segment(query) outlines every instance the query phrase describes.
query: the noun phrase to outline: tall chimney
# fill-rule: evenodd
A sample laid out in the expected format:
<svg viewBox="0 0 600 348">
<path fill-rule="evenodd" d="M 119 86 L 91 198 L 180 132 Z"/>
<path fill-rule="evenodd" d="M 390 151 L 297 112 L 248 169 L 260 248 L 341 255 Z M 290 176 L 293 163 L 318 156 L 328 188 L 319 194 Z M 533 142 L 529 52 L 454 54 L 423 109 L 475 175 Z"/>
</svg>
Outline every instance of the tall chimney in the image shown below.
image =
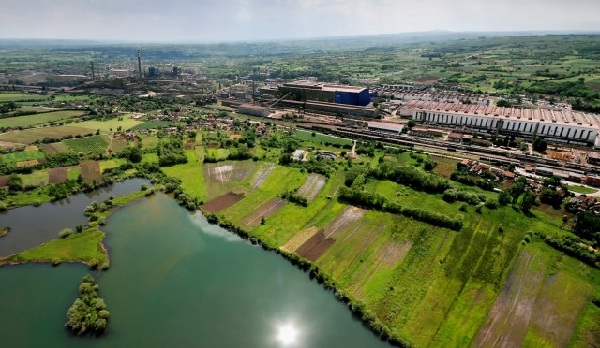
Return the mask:
<svg viewBox="0 0 600 348">
<path fill-rule="evenodd" d="M 95 74 L 94 63 L 92 60 L 91 65 L 91 67 L 92 79 L 95 80 Z"/>
<path fill-rule="evenodd" d="M 141 54 L 139 49 L 137 50 L 138 58 L 138 63 L 139 79 L 141 80 L 143 79 L 143 75 L 141 61 Z"/>
</svg>

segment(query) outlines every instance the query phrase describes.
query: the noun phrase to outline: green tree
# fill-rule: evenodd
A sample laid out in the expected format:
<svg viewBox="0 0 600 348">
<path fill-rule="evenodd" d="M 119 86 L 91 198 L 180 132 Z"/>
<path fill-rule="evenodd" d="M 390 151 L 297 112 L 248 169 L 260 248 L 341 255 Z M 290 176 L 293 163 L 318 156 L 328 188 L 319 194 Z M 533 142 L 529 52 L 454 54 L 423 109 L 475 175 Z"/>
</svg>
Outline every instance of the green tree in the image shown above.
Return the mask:
<svg viewBox="0 0 600 348">
<path fill-rule="evenodd" d="M 547 147 L 548 146 L 547 141 L 540 137 L 536 137 L 533 141 L 532 146 L 534 151 L 540 152 L 542 153 L 546 151 Z"/>
<path fill-rule="evenodd" d="M 22 180 L 20 176 L 16 174 L 13 174 L 9 176 L 7 184 L 8 188 L 10 192 L 17 192 L 22 190 Z"/>
<path fill-rule="evenodd" d="M 529 190 L 527 190 L 524 195 L 521 204 L 521 210 L 526 213 L 529 213 L 535 202 L 535 198 L 536 198 L 535 194 Z"/>
</svg>

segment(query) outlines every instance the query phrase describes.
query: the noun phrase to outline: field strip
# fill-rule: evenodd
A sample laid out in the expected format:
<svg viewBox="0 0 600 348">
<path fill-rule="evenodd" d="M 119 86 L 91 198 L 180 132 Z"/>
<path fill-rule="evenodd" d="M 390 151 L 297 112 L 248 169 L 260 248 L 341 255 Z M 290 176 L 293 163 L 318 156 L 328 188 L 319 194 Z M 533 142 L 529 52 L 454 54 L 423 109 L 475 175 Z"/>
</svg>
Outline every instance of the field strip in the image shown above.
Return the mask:
<svg viewBox="0 0 600 348">
<path fill-rule="evenodd" d="M 545 263 L 542 257 L 523 251 L 519 255 L 502 290 L 488 314 L 486 324 L 480 328 L 473 342 L 475 346 L 504 346 L 508 347 L 521 346 L 529 326 L 535 301 L 543 284 Z"/>
<path fill-rule="evenodd" d="M 408 240 L 401 244 L 394 242 L 392 242 L 382 247 L 377 250 L 377 256 L 379 257 L 379 261 L 375 267 L 373 267 L 366 277 L 363 277 L 363 280 L 358 288 L 354 292 L 355 296 L 360 297 L 365 286 L 381 268 L 385 267 L 389 267 L 393 266 L 397 262 L 403 260 L 404 258 L 412 247 L 412 241 Z M 379 255 L 381 252 L 383 255 Z"/>
<path fill-rule="evenodd" d="M 331 224 L 325 228 L 324 238 L 332 237 L 339 230 L 347 227 L 364 216 L 366 212 L 365 210 L 352 206 L 348 206 L 338 218 Z"/>
<path fill-rule="evenodd" d="M 252 187 L 256 189 L 262 186 L 262 185 L 265 180 L 269 175 L 275 168 L 276 166 L 273 164 L 269 163 L 269 164 L 263 166 L 255 175 L 252 181 Z"/>
<path fill-rule="evenodd" d="M 317 226 L 312 226 L 303 230 L 296 234 L 289 240 L 285 244 L 280 247 L 280 249 L 289 252 L 294 252 L 309 239 L 321 231 Z"/>
<path fill-rule="evenodd" d="M 287 201 L 283 199 L 279 198 L 274 198 L 266 202 L 242 219 L 241 224 L 247 227 L 256 227 L 260 222 L 262 218 L 266 218 L 271 216 L 281 209 L 285 205 Z"/>
</svg>

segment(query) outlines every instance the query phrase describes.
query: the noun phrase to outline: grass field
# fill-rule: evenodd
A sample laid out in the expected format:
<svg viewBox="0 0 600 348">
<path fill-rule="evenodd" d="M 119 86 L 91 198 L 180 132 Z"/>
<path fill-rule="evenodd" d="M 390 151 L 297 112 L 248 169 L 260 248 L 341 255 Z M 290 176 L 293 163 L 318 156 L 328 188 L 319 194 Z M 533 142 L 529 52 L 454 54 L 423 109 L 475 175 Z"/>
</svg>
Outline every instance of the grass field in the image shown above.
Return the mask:
<svg viewBox="0 0 600 348">
<path fill-rule="evenodd" d="M 187 193 L 199 198 L 204 201 L 206 198 L 206 191 L 202 163 L 198 161 L 194 150 L 187 150 L 186 153 L 188 159 L 188 163 L 172 167 L 164 167 L 162 169 L 167 175 L 181 179 L 183 183 L 183 187 Z"/>
<path fill-rule="evenodd" d="M 352 141 L 349 139 L 330 136 L 318 133 L 317 132 L 313 138 L 312 132 L 301 130 L 296 130 L 294 137 L 298 139 L 315 143 L 319 144 L 328 142 L 332 144 L 347 145 L 352 145 Z"/>
<path fill-rule="evenodd" d="M 23 185 L 25 186 L 29 185 L 36 186 L 48 184 L 49 180 L 49 178 L 48 169 L 43 169 L 34 171 L 30 174 L 23 174 L 19 176 L 21 176 Z"/>
<path fill-rule="evenodd" d="M 56 111 L 44 113 L 0 119 L 0 127 L 8 127 L 12 128 L 21 127 L 27 127 L 41 124 L 45 124 L 69 119 L 80 116 L 85 112 L 80 111 L 68 110 L 64 110 L 62 111 Z"/>
<path fill-rule="evenodd" d="M 36 160 L 46 158 L 42 151 L 21 151 L 19 152 L 14 152 L 2 155 L 0 155 L 0 163 L 14 163 L 22 161 Z"/>
<path fill-rule="evenodd" d="M 151 136 L 143 135 L 142 138 L 142 149 L 149 149 L 156 148 L 158 144 L 158 138 L 155 136 Z"/>
<path fill-rule="evenodd" d="M 172 122 L 166 121 L 148 121 L 146 122 L 139 122 L 130 129 L 135 130 L 157 129 L 168 127 L 171 126 Z"/>
<path fill-rule="evenodd" d="M 43 100 L 48 99 L 48 96 L 44 95 L 33 94 L 21 93 L 0 93 L 0 103 L 3 102 L 8 102 L 12 101 L 19 102 L 17 101 Z"/>
<path fill-rule="evenodd" d="M 21 131 L 13 131 L 8 133 L 0 134 L 0 141 L 29 144 L 45 138 L 61 138 L 67 136 L 86 135 L 94 133 L 90 129 L 74 126 L 57 126 L 53 127 L 47 127 L 23 130 Z"/>
<path fill-rule="evenodd" d="M 81 138 L 67 139 L 62 142 L 73 152 L 78 153 L 102 153 L 106 152 L 108 145 L 108 140 L 106 136 L 96 136 Z"/>
<path fill-rule="evenodd" d="M 117 132 L 118 127 L 121 127 L 121 131 L 129 130 L 131 128 L 137 125 L 141 124 L 141 122 L 136 120 L 131 119 L 126 116 L 125 115 L 121 121 L 117 118 L 112 119 L 104 121 L 100 121 L 94 120 L 77 123 L 77 126 L 80 127 L 87 128 L 94 131 L 99 130 L 103 133 Z"/>
<path fill-rule="evenodd" d="M 598 192 L 598 190 L 593 188 L 588 187 L 579 185 L 569 185 L 567 186 L 568 190 L 581 194 L 593 194 L 597 192 Z"/>
</svg>

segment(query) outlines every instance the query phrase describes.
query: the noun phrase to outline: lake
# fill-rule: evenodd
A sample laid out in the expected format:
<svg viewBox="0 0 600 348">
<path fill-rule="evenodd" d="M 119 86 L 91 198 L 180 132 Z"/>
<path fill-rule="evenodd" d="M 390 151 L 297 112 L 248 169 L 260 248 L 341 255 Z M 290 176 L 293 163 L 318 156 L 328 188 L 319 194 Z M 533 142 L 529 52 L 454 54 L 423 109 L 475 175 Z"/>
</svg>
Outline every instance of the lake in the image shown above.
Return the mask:
<svg viewBox="0 0 600 348">
<path fill-rule="evenodd" d="M 106 244 L 111 254 L 111 270 L 96 274 L 100 289 L 100 296 L 104 298 L 111 313 L 108 335 L 100 338 L 82 338 L 70 336 L 63 327 L 67 309 L 78 294 L 78 283 L 88 271 L 83 265 L 63 264 L 53 269 L 50 265 L 24 265 L 0 268 L 0 347 L 52 347 L 79 346 L 96 347 L 184 347 L 191 346 L 216 347 L 388 347 L 352 316 L 350 311 L 329 292 L 277 254 L 265 251 L 217 226 L 209 225 L 200 213 L 191 214 L 177 205 L 175 201 L 162 194 L 141 200 L 116 212 L 103 228 L 107 233 Z"/>
</svg>

